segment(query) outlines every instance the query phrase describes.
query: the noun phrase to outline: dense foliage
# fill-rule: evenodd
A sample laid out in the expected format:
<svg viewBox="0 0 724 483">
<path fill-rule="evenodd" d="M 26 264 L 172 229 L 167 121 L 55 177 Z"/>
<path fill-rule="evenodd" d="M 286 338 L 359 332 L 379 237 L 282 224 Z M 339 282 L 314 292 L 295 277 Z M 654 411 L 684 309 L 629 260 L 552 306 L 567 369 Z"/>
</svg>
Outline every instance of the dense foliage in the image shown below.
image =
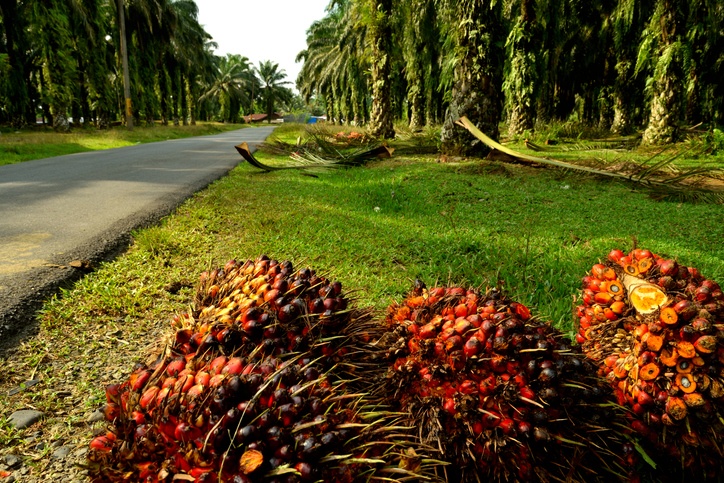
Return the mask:
<svg viewBox="0 0 724 483">
<path fill-rule="evenodd" d="M 420 0 L 392 0 L 391 9 L 388 0 L 332 0 L 327 17 L 313 24 L 308 33 L 307 48 L 298 56 L 306 61 L 297 82 L 302 95 L 324 99 L 328 117 L 338 122 L 368 121 L 379 103 L 389 103 L 390 116 L 408 121 L 412 129 L 443 121 L 447 112 L 449 126 L 455 116 L 464 114 L 495 137 L 498 122 L 506 119 L 510 136 L 534 129 L 537 122 L 572 119 L 623 134 L 642 129 L 646 143 L 677 141 L 682 126 L 703 123 L 714 125 L 724 123 L 724 87 L 718 79 L 724 78 L 724 5 L 714 0 L 488 0 L 484 1 Z M 391 12 L 385 23 L 392 25 L 390 45 L 381 50 L 374 36 L 379 29 L 381 15 Z M 383 83 L 392 90 L 389 94 L 375 95 L 381 81 L 375 78 L 375 66 L 382 60 L 392 66 Z M 450 152 L 463 151 L 464 138 L 442 144 Z M 453 136 L 452 129 L 443 129 L 443 140 Z"/>
<path fill-rule="evenodd" d="M 570 119 L 624 134 L 642 130 L 644 142 L 655 144 L 680 140 L 682 126 L 703 124 L 710 128 L 724 123 L 724 4 L 715 0 L 464 0 L 330 0 L 326 16 L 308 27 L 307 47 L 297 55 L 304 66 L 296 82 L 301 95 L 316 108 L 322 105 L 329 119 L 339 123 L 367 124 L 375 136 L 394 137 L 393 121 L 404 120 L 416 131 L 426 125 L 443 124 L 443 149 L 450 153 L 470 154 L 479 150 L 466 133 L 459 133 L 453 122 L 463 114 L 495 138 L 500 121 L 506 121 L 509 136 L 531 131 L 541 122 Z M 140 122 L 192 122 L 199 118 L 238 122 L 245 113 L 271 111 L 270 105 L 294 101 L 277 64 L 267 61 L 254 68 L 243 55 L 214 56 L 212 39 L 198 22 L 198 9 L 193 0 L 143 0 L 123 3 L 120 12 L 116 3 L 102 0 L 0 0 L 0 123 L 29 124 L 40 118 L 64 131 L 70 118 L 102 126 L 119 119 L 124 107 L 118 14 L 125 11 L 133 115 Z"/>
<path fill-rule="evenodd" d="M 163 124 L 194 124 L 197 119 L 238 122 L 244 113 L 254 112 L 255 88 L 257 95 L 257 111 L 267 112 L 271 103 L 291 100 L 291 91 L 280 84 L 286 74 L 271 62 L 262 62 L 257 70 L 241 55 L 215 56 L 212 50 L 217 46 L 198 21 L 198 8 L 194 0 L 157 0 L 123 1 L 120 12 L 116 1 L 100 0 L 2 0 L 0 4 L 0 124 L 11 124 L 16 127 L 34 124 L 39 119 L 61 131 L 67 131 L 71 120 L 103 128 L 122 119 L 125 108 L 120 39 L 121 11 L 124 17 L 128 52 L 130 96 L 133 116 L 137 123 L 151 124 L 160 119 Z M 271 77 L 276 88 L 272 97 L 265 83 Z"/>
</svg>

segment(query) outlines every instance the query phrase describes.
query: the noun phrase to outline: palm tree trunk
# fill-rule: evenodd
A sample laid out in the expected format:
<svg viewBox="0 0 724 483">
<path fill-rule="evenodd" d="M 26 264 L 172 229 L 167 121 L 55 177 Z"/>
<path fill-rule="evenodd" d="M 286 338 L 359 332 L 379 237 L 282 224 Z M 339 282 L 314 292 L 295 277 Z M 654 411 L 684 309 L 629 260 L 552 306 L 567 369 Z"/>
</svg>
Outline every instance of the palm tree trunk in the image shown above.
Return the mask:
<svg viewBox="0 0 724 483">
<path fill-rule="evenodd" d="M 507 44 L 511 65 L 510 72 L 506 81 L 506 91 L 509 95 L 508 134 L 514 136 L 534 128 L 536 111 L 535 104 L 537 93 L 537 67 L 535 50 L 540 44 L 540 40 L 536 35 L 537 30 L 534 5 L 534 0 L 522 0 L 521 5 L 521 12 L 508 38 Z"/>
<path fill-rule="evenodd" d="M 681 45 L 679 0 L 659 0 L 655 16 L 659 17 L 660 28 L 658 41 L 659 45 L 659 60 L 654 73 L 654 86 L 649 121 L 643 136 L 643 143 L 648 144 L 656 144 L 669 143 L 677 140 L 679 135 L 679 124 L 684 113 L 683 105 L 684 97 L 682 86 L 682 58 Z"/>
<path fill-rule="evenodd" d="M 391 71 L 392 31 L 390 23 L 390 18 L 392 14 L 392 0 L 370 0 L 373 8 L 372 12 L 376 14 L 371 22 L 370 37 L 372 48 L 371 71 L 372 93 L 372 105 L 370 119 L 370 131 L 373 136 L 381 138 L 394 138 L 395 132 L 393 127 L 391 97 L 392 93 L 390 75 Z"/>
<path fill-rule="evenodd" d="M 483 155 L 490 150 L 476 139 L 466 130 L 455 125 L 456 120 L 465 115 L 470 121 L 491 138 L 497 139 L 499 135 L 499 124 L 502 112 L 500 96 L 502 81 L 503 52 L 501 47 L 500 16 L 501 2 L 492 3 L 476 0 L 462 0 L 456 5 L 454 23 L 459 26 L 456 32 L 458 46 L 461 54 L 456 68 L 451 100 L 442 130 L 442 152 L 449 155 Z"/>
<path fill-rule="evenodd" d="M 7 84 L 8 90 L 8 116 L 13 127 L 20 128 L 26 123 L 26 115 L 30 102 L 26 80 L 26 53 L 28 49 L 25 46 L 26 42 L 24 20 L 18 13 L 18 0 L 0 0 L 0 18 L 5 36 L 5 46 L 10 68 L 7 74 L 9 78 Z"/>
</svg>

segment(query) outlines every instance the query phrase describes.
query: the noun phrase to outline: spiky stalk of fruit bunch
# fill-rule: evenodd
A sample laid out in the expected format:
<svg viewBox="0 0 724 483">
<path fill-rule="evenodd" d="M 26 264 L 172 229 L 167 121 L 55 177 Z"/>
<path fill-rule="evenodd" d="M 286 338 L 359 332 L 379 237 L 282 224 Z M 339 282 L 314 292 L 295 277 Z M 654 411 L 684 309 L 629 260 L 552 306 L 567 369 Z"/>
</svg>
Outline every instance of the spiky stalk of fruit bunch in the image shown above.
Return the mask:
<svg viewBox="0 0 724 483">
<path fill-rule="evenodd" d="M 724 403 L 724 296 L 718 283 L 705 278 L 696 268 L 682 266 L 673 260 L 660 257 L 644 249 L 636 249 L 627 254 L 619 250 L 612 250 L 606 262 L 594 265 L 590 273 L 584 278 L 583 305 L 578 307 L 579 325 L 578 339 L 587 355 L 600 363 L 600 373 L 611 381 L 618 404 L 631 408 L 630 426 L 653 446 L 663 462 L 675 462 L 673 470 L 700 475 L 718 471 L 718 461 L 724 454 L 722 446 Z"/>
<path fill-rule="evenodd" d="M 306 352 L 310 358 L 324 356 L 324 362 L 329 367 L 340 360 L 350 348 L 348 343 L 353 340 L 363 345 L 375 338 L 374 330 L 380 330 L 371 320 L 370 311 L 354 307 L 338 281 L 332 282 L 308 268 L 295 270 L 290 261 L 280 262 L 261 256 L 254 261 L 248 260 L 241 262 L 230 260 L 225 267 L 202 273 L 192 312 L 174 317 L 174 326 L 177 330 L 172 346 L 176 353 L 183 355 L 212 350 L 228 354 L 237 351 L 248 353 L 256 351 L 279 356 L 284 354 Z"/>
<path fill-rule="evenodd" d="M 386 321 L 388 331 L 378 343 L 388 349 L 390 367 L 385 387 L 417 426 L 424 442 L 438 445 L 450 467 L 447 471 L 447 481 L 545 481 L 557 478 L 567 481 L 593 481 L 597 476 L 584 469 L 589 463 L 599 470 L 601 479 L 609 481 L 625 475 L 624 464 L 616 449 L 609 451 L 605 447 L 622 445 L 614 431 L 605 429 L 608 409 L 597 403 L 606 390 L 605 381 L 589 376 L 596 368 L 551 325 L 532 318 L 528 308 L 505 297 L 497 289 L 482 293 L 457 287 L 438 287 L 428 290 L 419 280 L 414 291 L 401 303 L 390 306 Z"/>
<path fill-rule="evenodd" d="M 394 482 L 400 475 L 421 479 L 433 474 L 412 434 L 397 422 L 398 415 L 374 403 L 368 396 L 346 392 L 343 383 L 332 384 L 315 361 L 303 363 L 300 356 L 283 361 L 273 356 L 215 356 L 205 353 L 175 359 L 163 358 L 148 366 L 138 366 L 125 383 L 107 388 L 106 418 L 111 422 L 110 431 L 93 439 L 89 451 L 90 475 L 94 482 L 136 481 L 141 482 L 180 481 L 245 483 L 252 482 L 357 481 L 359 475 L 385 477 Z"/>
</svg>

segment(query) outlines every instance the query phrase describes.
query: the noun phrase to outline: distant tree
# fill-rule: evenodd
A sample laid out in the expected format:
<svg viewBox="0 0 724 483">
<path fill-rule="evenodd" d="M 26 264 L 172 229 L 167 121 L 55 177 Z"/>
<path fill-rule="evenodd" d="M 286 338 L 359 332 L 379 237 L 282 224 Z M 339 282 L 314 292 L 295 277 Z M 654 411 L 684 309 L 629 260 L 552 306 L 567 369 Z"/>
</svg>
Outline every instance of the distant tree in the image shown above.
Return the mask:
<svg viewBox="0 0 724 483">
<path fill-rule="evenodd" d="M 269 60 L 260 62 L 257 71 L 261 85 L 261 95 L 266 109 L 267 119 L 271 123 L 271 118 L 275 110 L 276 101 L 287 102 L 291 101 L 292 95 L 292 91 L 284 85 L 292 83 L 284 80 L 287 76 L 284 70 L 279 70 L 278 64 Z"/>
<path fill-rule="evenodd" d="M 249 112 L 253 112 L 251 108 L 252 99 L 250 94 L 253 88 L 258 86 L 259 82 L 250 63 L 248 58 L 238 55 L 227 54 L 226 58 L 218 58 L 217 75 L 200 99 L 216 98 L 221 108 L 220 117 L 223 122 L 238 122 L 241 107 L 244 102 L 250 102 Z"/>
</svg>

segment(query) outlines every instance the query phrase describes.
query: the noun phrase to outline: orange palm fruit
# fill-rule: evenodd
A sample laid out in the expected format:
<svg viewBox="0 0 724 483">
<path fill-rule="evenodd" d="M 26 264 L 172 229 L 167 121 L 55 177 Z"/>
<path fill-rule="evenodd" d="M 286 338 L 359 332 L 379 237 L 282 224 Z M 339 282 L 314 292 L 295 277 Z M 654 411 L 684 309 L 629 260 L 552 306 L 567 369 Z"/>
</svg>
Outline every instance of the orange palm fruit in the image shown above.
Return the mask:
<svg viewBox="0 0 724 483">
<path fill-rule="evenodd" d="M 695 391 L 697 385 L 692 375 L 684 373 L 681 373 L 676 376 L 676 384 L 680 390 L 686 393 L 691 393 Z"/>
<path fill-rule="evenodd" d="M 673 325 L 677 323 L 678 319 L 678 315 L 676 311 L 671 307 L 666 307 L 661 310 L 659 316 L 660 321 L 667 325 Z"/>
<path fill-rule="evenodd" d="M 660 372 L 658 365 L 652 362 L 645 365 L 639 369 L 639 375 L 638 373 L 639 378 L 645 381 L 648 381 L 656 379 Z"/>
<path fill-rule="evenodd" d="M 671 397 L 667 400 L 665 408 L 666 412 L 673 420 L 677 421 L 681 421 L 686 417 L 687 413 L 687 407 L 685 403 L 681 398 L 675 397 Z"/>
<path fill-rule="evenodd" d="M 700 337 L 694 342 L 694 346 L 697 352 L 703 354 L 709 354 L 714 352 L 717 348 L 717 337 L 710 335 L 705 335 Z"/>
<path fill-rule="evenodd" d="M 657 335 L 651 332 L 648 332 L 642 336 L 641 341 L 649 350 L 655 352 L 659 352 L 663 345 L 664 340 L 662 336 Z"/>
<path fill-rule="evenodd" d="M 685 341 L 680 341 L 676 343 L 676 347 L 680 357 L 690 359 L 696 356 L 696 350 L 693 344 L 689 342 Z"/>
<path fill-rule="evenodd" d="M 678 352 L 676 348 L 666 348 L 661 351 L 659 358 L 661 363 L 668 367 L 675 367 L 679 359 Z"/>
</svg>

